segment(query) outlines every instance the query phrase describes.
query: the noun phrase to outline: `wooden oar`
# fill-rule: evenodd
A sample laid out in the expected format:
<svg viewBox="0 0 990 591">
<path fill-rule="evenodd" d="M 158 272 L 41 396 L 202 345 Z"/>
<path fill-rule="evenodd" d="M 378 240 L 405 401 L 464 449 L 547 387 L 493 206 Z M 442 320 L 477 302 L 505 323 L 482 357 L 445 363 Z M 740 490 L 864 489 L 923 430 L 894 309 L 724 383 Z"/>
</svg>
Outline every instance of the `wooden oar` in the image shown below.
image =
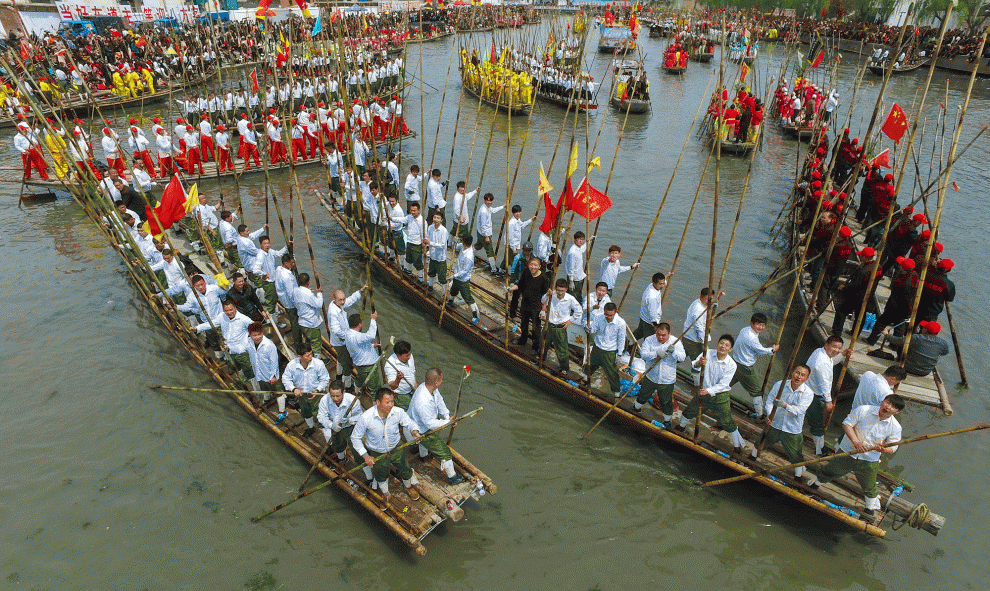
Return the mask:
<svg viewBox="0 0 990 591">
<path fill-rule="evenodd" d="M 470 375 L 470 366 L 466 365 L 460 382 L 455 405 L 455 410 L 454 415 L 456 416 L 459 411 L 464 380 Z M 457 425 L 452 425 L 445 444 L 449 446 L 451 442 L 454 429 Z"/>
<path fill-rule="evenodd" d="M 366 464 L 362 463 L 358 463 L 355 467 L 340 474 L 322 483 L 307 491 L 303 492 L 251 519 L 251 523 L 255 523 L 266 517 L 327 486 L 334 483 L 348 475 L 364 468 Z M 424 438 L 451 426 L 457 422 L 475 415 L 484 408 L 479 406 L 478 408 L 462 416 L 456 418 L 442 426 L 422 434 L 417 438 L 393 448 L 392 450 L 375 458 L 376 462 L 385 456 L 415 444 L 419 444 Z"/>
<path fill-rule="evenodd" d="M 949 302 L 944 302 L 950 329 L 951 337 L 953 343 L 960 375 L 961 383 L 962 386 L 968 386 L 968 383 L 963 363 L 957 335 Z"/>
<path fill-rule="evenodd" d="M 783 471 L 794 468 L 816 464 L 856 454 L 861 452 L 854 451 L 844 452 L 825 457 L 818 457 L 800 462 L 756 471 L 734 477 L 706 482 L 700 487 L 709 487 L 738 482 L 753 478 L 767 475 L 771 473 Z M 965 428 L 924 435 L 895 442 L 888 444 L 897 446 L 927 440 L 975 431 L 984 430 L 990 428 L 990 423 L 982 423 L 977 425 Z M 886 444 L 878 444 L 869 450 L 877 450 Z"/>
<path fill-rule="evenodd" d="M 327 439 L 327 441 L 325 445 L 317 456 L 306 476 L 299 487 L 298 491 L 303 492 L 305 486 L 329 449 L 332 441 L 332 437 Z M 343 414 L 345 418 L 349 415 L 354 405 L 359 399 L 364 388 L 375 371 L 374 368 L 366 377 L 360 388 L 356 389 L 356 392 L 351 402 Z M 394 336 L 390 338 L 389 346 L 383 348 L 383 351 L 379 358 L 374 365 L 377 366 L 384 356 L 388 353 L 388 349 L 394 344 Z"/>
</svg>

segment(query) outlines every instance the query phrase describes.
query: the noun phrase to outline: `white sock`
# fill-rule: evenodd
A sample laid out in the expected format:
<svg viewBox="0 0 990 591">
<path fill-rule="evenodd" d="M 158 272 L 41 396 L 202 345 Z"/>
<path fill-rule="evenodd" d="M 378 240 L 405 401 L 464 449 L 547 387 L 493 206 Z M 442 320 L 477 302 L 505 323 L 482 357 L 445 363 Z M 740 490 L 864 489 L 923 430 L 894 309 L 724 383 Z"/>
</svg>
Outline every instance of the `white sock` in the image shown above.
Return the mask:
<svg viewBox="0 0 990 591">
<path fill-rule="evenodd" d="M 337 376 L 343 374 L 343 369 L 342 365 L 338 362 L 337 361 L 336 366 L 335 370 Z"/>
<path fill-rule="evenodd" d="M 670 422 L 672 419 L 672 415 L 663 414 L 663 418 L 664 422 Z"/>
<path fill-rule="evenodd" d="M 700 386 L 701 379 L 701 375 L 700 372 L 694 371 L 692 368 L 692 378 L 694 386 Z"/>
<path fill-rule="evenodd" d="M 470 306 L 470 310 L 471 309 L 474 316 L 479 316 L 479 309 L 476 303 L 472 303 Z"/>
<path fill-rule="evenodd" d="M 343 451 L 336 454 L 338 459 L 340 460 L 344 460 L 346 456 L 346 451 Z"/>
<path fill-rule="evenodd" d="M 755 409 L 755 413 L 759 416 L 763 416 L 765 414 L 764 411 L 763 396 L 757 396 L 753 398 L 753 404 Z"/>
<path fill-rule="evenodd" d="M 679 424 L 680 428 L 684 428 L 689 424 L 690 420 L 690 419 L 686 418 L 682 416 L 682 417 L 679 422 Z"/>
<path fill-rule="evenodd" d="M 813 441 L 815 446 L 815 454 L 822 454 L 824 447 L 824 436 L 812 436 Z"/>
<path fill-rule="evenodd" d="M 389 489 L 387 481 L 376 481 L 378 488 L 383 496 L 389 494 Z"/>
<path fill-rule="evenodd" d="M 286 400 L 286 395 L 282 393 L 277 399 L 278 412 L 281 413 L 285 412 Z"/>
<path fill-rule="evenodd" d="M 738 429 L 735 430 L 729 434 L 729 435 L 734 447 L 742 447 L 746 444 L 740 433 Z"/>
<path fill-rule="evenodd" d="M 638 410 L 642 409 L 644 405 L 636 401 L 634 404 L 634 409 L 638 411 Z"/>
<path fill-rule="evenodd" d="M 496 262 L 494 257 L 488 257 L 488 261 L 491 269 L 494 270 L 498 268 L 498 266 Z"/>
<path fill-rule="evenodd" d="M 367 480 L 372 480 L 373 478 L 372 468 L 369 466 L 365 465 L 364 467 L 363 465 L 363 471 L 365 476 Z"/>
<path fill-rule="evenodd" d="M 315 426 L 315 422 L 313 418 L 306 418 L 305 421 L 308 427 L 313 427 Z"/>
<path fill-rule="evenodd" d="M 881 509 L 881 506 L 878 495 L 874 497 L 864 497 L 865 501 L 865 505 L 866 509 L 877 511 Z"/>
<path fill-rule="evenodd" d="M 454 463 L 452 459 L 450 460 L 445 460 L 440 463 L 441 470 L 445 473 L 448 478 L 452 478 L 455 476 Z"/>
<path fill-rule="evenodd" d="M 757 447 L 754 446 L 754 447 L 750 455 L 752 456 L 750 457 L 754 459 L 758 458 L 758 451 Z"/>
<path fill-rule="evenodd" d="M 418 484 L 418 480 L 416 476 L 415 471 L 408 480 L 403 480 L 403 483 L 407 488 L 413 485 Z"/>
<path fill-rule="evenodd" d="M 418 446 L 419 456 L 422 458 L 426 458 L 429 454 L 429 452 L 426 447 L 420 445 Z"/>
<path fill-rule="evenodd" d="M 263 402 L 267 402 L 270 400 L 271 396 L 271 394 L 270 393 L 266 391 L 263 396 Z"/>
<path fill-rule="evenodd" d="M 260 390 L 260 387 L 257 378 L 251 378 L 249 381 L 252 390 L 256 391 Z"/>
<path fill-rule="evenodd" d="M 342 380 L 344 384 L 345 388 L 349 388 L 353 385 L 353 381 L 352 376 L 348 375 L 345 375 Z"/>
<path fill-rule="evenodd" d="M 619 398 L 622 396 L 622 392 L 618 390 L 613 393 L 615 398 Z"/>
<path fill-rule="evenodd" d="M 794 469 L 794 474 L 796 478 L 801 478 L 804 472 L 804 468 L 803 466 L 799 466 Z"/>
</svg>

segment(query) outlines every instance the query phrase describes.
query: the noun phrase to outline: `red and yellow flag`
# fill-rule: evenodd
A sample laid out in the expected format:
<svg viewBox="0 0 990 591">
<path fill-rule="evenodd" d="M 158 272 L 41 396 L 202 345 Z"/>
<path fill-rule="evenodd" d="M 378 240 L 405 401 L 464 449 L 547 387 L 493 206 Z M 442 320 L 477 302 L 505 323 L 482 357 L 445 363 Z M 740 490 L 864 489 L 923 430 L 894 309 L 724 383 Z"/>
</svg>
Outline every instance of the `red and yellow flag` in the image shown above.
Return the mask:
<svg viewBox="0 0 990 591">
<path fill-rule="evenodd" d="M 903 110 L 898 104 L 894 103 L 888 116 L 881 129 L 881 131 L 896 143 L 902 138 L 908 127 L 906 116 Z"/>
</svg>

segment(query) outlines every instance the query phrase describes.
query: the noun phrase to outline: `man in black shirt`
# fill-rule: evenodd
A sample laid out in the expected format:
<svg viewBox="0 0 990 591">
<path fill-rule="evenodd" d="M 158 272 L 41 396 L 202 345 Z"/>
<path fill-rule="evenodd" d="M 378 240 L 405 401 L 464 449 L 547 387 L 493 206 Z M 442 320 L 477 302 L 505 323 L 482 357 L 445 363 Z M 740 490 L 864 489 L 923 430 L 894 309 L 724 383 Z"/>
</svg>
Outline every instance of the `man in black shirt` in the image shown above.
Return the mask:
<svg viewBox="0 0 990 591">
<path fill-rule="evenodd" d="M 263 321 L 262 310 L 262 305 L 253 287 L 247 284 L 243 274 L 237 272 L 232 277 L 232 285 L 226 295 L 228 300 L 232 300 L 237 306 L 239 311 L 253 320 L 258 321 Z"/>
<path fill-rule="evenodd" d="M 534 351 L 539 351 L 542 337 L 540 313 L 542 309 L 542 298 L 550 292 L 550 283 L 549 276 L 542 271 L 542 264 L 539 259 L 531 258 L 528 262 L 528 272 L 522 273 L 519 283 L 510 286 L 510 290 L 520 292 L 520 311 L 521 317 L 519 345 L 525 345 L 529 336 L 528 331 L 532 323 L 532 338 Z"/>
</svg>

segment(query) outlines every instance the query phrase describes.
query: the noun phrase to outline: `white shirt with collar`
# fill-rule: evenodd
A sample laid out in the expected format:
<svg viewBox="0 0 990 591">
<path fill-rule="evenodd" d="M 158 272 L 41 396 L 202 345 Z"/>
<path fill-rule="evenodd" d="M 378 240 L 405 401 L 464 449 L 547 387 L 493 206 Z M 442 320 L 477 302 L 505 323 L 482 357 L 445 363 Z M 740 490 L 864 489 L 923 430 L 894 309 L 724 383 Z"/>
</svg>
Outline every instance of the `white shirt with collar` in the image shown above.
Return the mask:
<svg viewBox="0 0 990 591">
<path fill-rule="evenodd" d="M 494 214 L 504 209 L 504 205 L 493 207 L 489 207 L 488 205 L 482 204 L 478 210 L 477 221 L 477 230 L 479 235 L 486 237 L 491 237 L 493 233 L 493 223 L 492 218 Z"/>
<path fill-rule="evenodd" d="M 236 354 L 247 353 L 249 345 L 253 345 L 249 337 L 248 328 L 253 321 L 248 317 L 238 311 L 233 318 L 230 318 L 224 313 L 212 318 L 213 323 L 221 330 L 224 341 L 231 353 Z M 209 322 L 204 322 L 195 327 L 197 332 L 201 332 L 212 329 Z"/>
<path fill-rule="evenodd" d="M 302 286 L 298 286 L 293 293 L 292 298 L 297 310 L 298 320 L 299 325 L 306 328 L 318 328 L 322 321 L 323 294 L 314 292 L 307 287 Z"/>
<path fill-rule="evenodd" d="M 579 246 L 573 244 L 569 247 L 566 262 L 567 279 L 572 282 L 584 280 L 587 276 L 584 270 L 584 254 L 587 248 L 587 242 Z"/>
<path fill-rule="evenodd" d="M 703 389 L 707 390 L 710 395 L 715 395 L 720 393 L 727 392 L 731 389 L 730 382 L 737 368 L 737 365 L 730 355 L 726 355 L 725 359 L 719 360 L 715 349 L 708 349 L 706 355 L 706 363 L 704 367 L 704 376 Z M 698 368 L 702 367 L 697 363 L 703 355 L 699 355 L 692 363 L 693 367 Z"/>
<path fill-rule="evenodd" d="M 579 323 L 581 318 L 582 312 L 581 306 L 571 294 L 565 292 L 564 297 L 560 299 L 555 292 L 547 296 L 543 296 L 542 301 L 545 305 L 548 305 L 548 313 L 547 318 L 549 323 L 553 325 L 562 325 L 569 321 L 573 323 Z"/>
<path fill-rule="evenodd" d="M 299 357 L 288 362 L 282 377 L 282 384 L 287 391 L 291 391 L 297 388 L 306 393 L 325 390 L 329 383 L 330 377 L 325 365 L 321 359 L 313 357 L 308 366 L 304 367 Z"/>
<path fill-rule="evenodd" d="M 284 307 L 288 309 L 296 309 L 294 297 L 295 290 L 298 288 L 298 285 L 295 273 L 279 264 L 275 271 L 275 284 L 277 297 Z"/>
<path fill-rule="evenodd" d="M 740 365 L 748 367 L 753 367 L 759 355 L 769 355 L 773 353 L 773 348 L 763 346 L 759 339 L 759 335 L 753 330 L 751 326 L 745 326 L 738 334 L 732 353 L 733 359 Z"/>
<path fill-rule="evenodd" d="M 348 328 L 344 338 L 344 342 L 355 366 L 369 366 L 374 364 L 378 357 L 378 353 L 374 346 L 375 340 L 377 336 L 377 324 L 375 320 L 371 318 L 367 331 L 363 333 L 353 328 Z"/>
<path fill-rule="evenodd" d="M 386 382 L 390 383 L 395 381 L 399 371 L 403 374 L 403 378 L 399 382 L 393 390 L 396 395 L 402 395 L 409 394 L 412 390 L 411 384 L 416 385 L 415 372 L 416 372 L 414 356 L 411 353 L 408 361 L 404 363 L 393 353 L 388 359 L 384 366 Z"/>
<path fill-rule="evenodd" d="M 600 281 L 605 282 L 610 290 L 614 289 L 617 278 L 619 274 L 631 270 L 632 266 L 625 266 L 621 265 L 620 261 L 611 262 L 607 256 L 601 261 L 601 274 Z"/>
<path fill-rule="evenodd" d="M 609 351 L 620 352 L 624 350 L 626 332 L 627 328 L 625 321 L 616 313 L 611 323 L 607 321 L 603 312 L 602 315 L 596 318 L 592 325 L 591 332 L 595 334 L 594 344 L 603 351 Z"/>
<path fill-rule="evenodd" d="M 893 394 L 893 390 L 883 375 L 868 370 L 861 375 L 852 405 L 853 409 L 864 405 L 875 406 L 879 407 L 883 400 L 888 396 Z"/>
<path fill-rule="evenodd" d="M 271 340 L 263 336 L 260 344 L 256 346 L 253 340 L 249 340 L 248 350 L 252 367 L 256 378 L 261 382 L 269 382 L 273 378 L 278 379 L 280 374 L 277 348 Z"/>
<path fill-rule="evenodd" d="M 882 421 L 879 418 L 879 406 L 862 405 L 854 408 L 842 423 L 857 428 L 862 437 L 862 441 L 868 446 L 883 443 L 886 447 L 901 440 L 901 426 L 893 415 Z M 882 453 L 876 449 L 864 453 L 852 454 L 852 458 L 873 462 L 879 462 Z M 843 436 L 838 447 L 844 452 L 853 451 L 854 447 L 848 436 Z"/>
<path fill-rule="evenodd" d="M 361 404 L 355 402 L 355 395 L 345 392 L 340 404 L 335 404 L 329 395 L 323 396 L 318 406 L 317 419 L 323 428 L 324 434 L 328 440 L 333 433 L 356 424 L 363 411 Z"/>
<path fill-rule="evenodd" d="M 431 393 L 425 383 L 419 385 L 412 397 L 409 408 L 410 418 L 418 425 L 418 429 L 421 433 L 442 427 L 448 423 L 450 418 L 450 413 L 438 388 Z"/>
<path fill-rule="evenodd" d="M 401 443 L 399 427 L 418 431 L 418 427 L 405 411 L 398 407 L 393 407 L 383 420 L 376 405 L 363 412 L 358 419 L 351 436 L 351 446 L 360 456 L 369 455 L 369 451 L 378 454 L 389 452 Z"/>
<path fill-rule="evenodd" d="M 645 339 L 640 350 L 640 355 L 648 368 L 654 364 L 659 357 L 659 362 L 644 376 L 655 384 L 660 385 L 675 384 L 677 377 L 677 365 L 685 360 L 686 354 L 680 340 L 673 336 L 669 336 L 666 342 L 660 343 L 654 333 Z"/>
<path fill-rule="evenodd" d="M 696 343 L 702 343 L 706 342 L 705 334 L 707 313 L 707 306 L 702 303 L 700 299 L 695 299 L 689 307 L 685 319 L 683 327 L 685 339 L 690 340 Z"/>
<path fill-rule="evenodd" d="M 816 396 L 823 396 L 826 402 L 832 402 L 831 391 L 834 365 L 842 361 L 843 356 L 840 354 L 831 359 L 826 353 L 822 346 L 814 351 L 808 359 L 807 364 L 811 369 L 810 375 L 806 383 Z"/>
<path fill-rule="evenodd" d="M 801 434 L 803 431 L 804 417 L 813 400 L 814 394 L 805 382 L 795 390 L 791 387 L 790 379 L 776 382 L 768 391 L 764 401 L 765 412 L 768 417 L 774 406 L 778 391 L 783 383 L 783 390 L 780 395 L 780 399 L 787 405 L 778 408 L 774 415 L 772 427 L 788 434 Z"/>
<path fill-rule="evenodd" d="M 327 311 L 330 328 L 330 341 L 332 346 L 344 346 L 346 333 L 349 329 L 347 309 L 359 301 L 361 297 L 361 293 L 359 290 L 354 292 L 346 298 L 343 306 L 339 308 L 333 300 L 328 304 Z"/>
<path fill-rule="evenodd" d="M 647 323 L 654 324 L 662 321 L 662 300 L 663 290 L 658 290 L 654 288 L 653 284 L 649 284 L 644 290 L 641 300 L 641 305 L 639 314 L 639 318 Z"/>
</svg>

